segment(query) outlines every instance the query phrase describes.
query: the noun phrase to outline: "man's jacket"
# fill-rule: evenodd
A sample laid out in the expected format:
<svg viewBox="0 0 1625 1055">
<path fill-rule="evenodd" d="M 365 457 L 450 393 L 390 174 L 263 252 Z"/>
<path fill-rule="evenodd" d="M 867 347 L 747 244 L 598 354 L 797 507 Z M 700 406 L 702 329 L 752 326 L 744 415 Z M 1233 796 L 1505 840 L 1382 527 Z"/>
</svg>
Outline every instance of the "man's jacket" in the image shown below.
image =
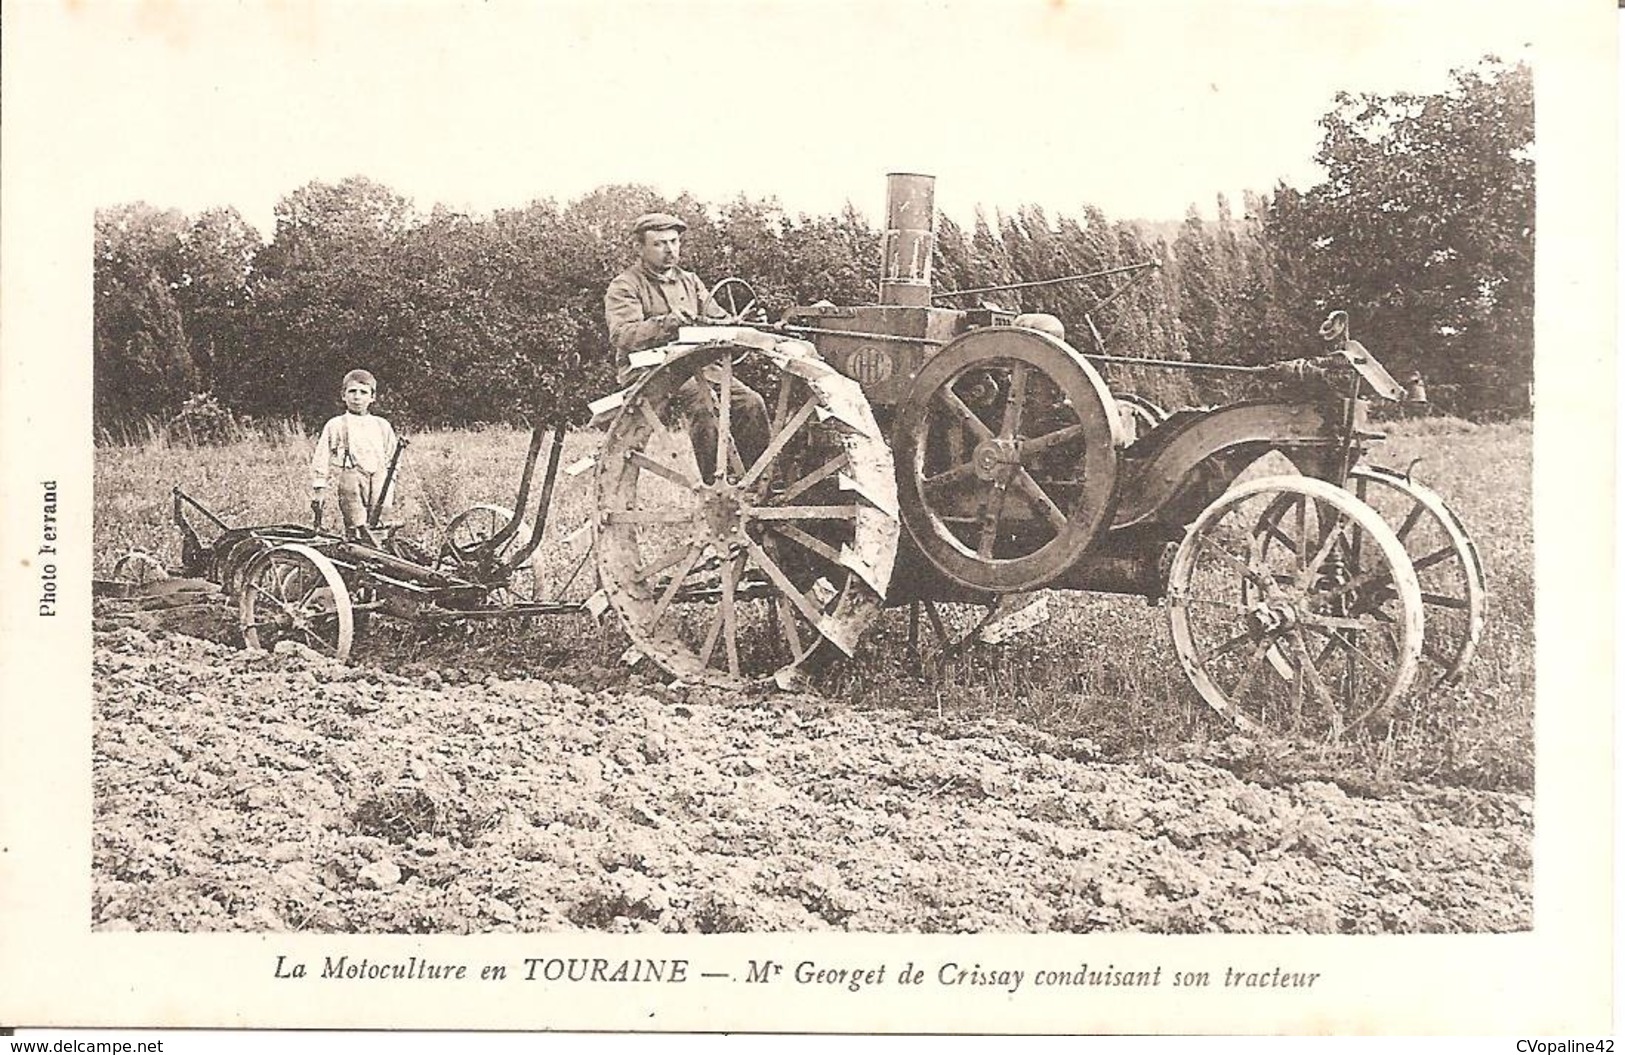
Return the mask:
<svg viewBox="0 0 1625 1055">
<path fill-rule="evenodd" d="M 625 370 L 630 353 L 666 343 L 675 337 L 678 323 L 675 313 L 681 307 L 697 317 L 724 318 L 726 313 L 710 298 L 701 280 L 692 272 L 674 268 L 670 277 L 657 275 L 640 262 L 624 271 L 609 283 L 604 299 L 606 323 L 619 368 Z"/>
</svg>

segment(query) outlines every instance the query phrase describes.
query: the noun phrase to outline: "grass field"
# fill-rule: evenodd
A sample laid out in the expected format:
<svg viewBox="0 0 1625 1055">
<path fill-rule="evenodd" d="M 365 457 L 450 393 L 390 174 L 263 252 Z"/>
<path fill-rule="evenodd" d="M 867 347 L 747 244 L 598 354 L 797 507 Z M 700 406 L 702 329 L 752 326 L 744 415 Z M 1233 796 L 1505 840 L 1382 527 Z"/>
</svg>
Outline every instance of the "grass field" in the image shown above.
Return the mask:
<svg viewBox="0 0 1625 1055">
<path fill-rule="evenodd" d="M 1276 772 L 1314 770 L 1359 783 L 1400 779 L 1527 792 L 1533 786 L 1534 604 L 1530 423 L 1474 425 L 1449 418 L 1394 422 L 1369 460 L 1401 470 L 1418 458 L 1414 476 L 1442 495 L 1465 523 L 1489 572 L 1489 621 L 1475 659 L 1459 685 L 1428 699 L 1406 701 L 1383 726 L 1357 741 L 1260 757 L 1206 708 L 1178 669 L 1163 610 L 1134 598 L 1072 593 L 1050 595 L 1051 620 L 999 647 L 977 647 L 935 675 L 923 675 L 906 650 L 907 613 L 891 610 L 866 640 L 857 659 L 826 676 L 824 690 L 860 709 L 898 707 L 943 717 L 997 716 L 1077 739 L 1081 750 L 1116 757 L 1146 754 L 1216 757 L 1235 762 L 1239 751 Z M 179 560 L 178 537 L 169 520 L 169 488 L 177 483 L 233 524 L 308 523 L 307 467 L 312 441 L 294 428 L 219 447 L 193 449 L 153 440 L 97 448 L 94 517 L 96 572 L 105 575 L 122 552 L 140 548 L 172 564 Z M 495 427 L 477 431 L 425 433 L 414 437 L 403 467 L 395 516 L 408 535 L 435 547 L 445 522 L 474 502 L 512 503 L 529 434 Z M 444 655 L 449 663 L 503 663 L 507 671 L 564 678 L 590 670 L 612 679 L 625 641 L 613 625 L 563 618 L 520 624 L 488 624 L 446 642 L 413 642 L 413 655 Z M 591 473 L 560 477 L 543 550 L 544 571 L 561 572 L 582 552 L 560 544 L 587 520 Z M 588 431 L 568 437 L 563 465 L 591 453 L 600 434 Z M 363 654 L 362 662 L 399 660 L 385 651 Z"/>
</svg>

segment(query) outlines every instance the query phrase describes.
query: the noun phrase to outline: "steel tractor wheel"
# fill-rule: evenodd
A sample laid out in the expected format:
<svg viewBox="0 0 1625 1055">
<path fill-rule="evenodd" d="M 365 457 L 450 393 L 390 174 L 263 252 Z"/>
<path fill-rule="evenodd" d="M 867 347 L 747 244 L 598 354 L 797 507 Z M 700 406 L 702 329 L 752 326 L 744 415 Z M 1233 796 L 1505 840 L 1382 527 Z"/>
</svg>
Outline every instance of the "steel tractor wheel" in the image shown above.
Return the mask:
<svg viewBox="0 0 1625 1055">
<path fill-rule="evenodd" d="M 1111 511 L 1118 472 L 1118 448 L 1125 439 L 1112 397 L 1094 369 L 1065 343 L 1033 330 L 1000 327 L 973 331 L 944 346 L 920 371 L 898 416 L 896 438 L 902 518 L 916 544 L 942 573 L 960 585 L 1002 594 L 1036 588 L 1064 571 L 1085 552 Z"/>
<path fill-rule="evenodd" d="M 280 640 L 292 640 L 343 663 L 349 658 L 354 636 L 354 613 L 350 593 L 334 564 L 318 550 L 300 543 L 279 544 L 254 558 L 243 570 L 239 606 L 240 626 L 249 647 L 269 649 Z"/>
<path fill-rule="evenodd" d="M 493 538 L 514 519 L 514 511 L 494 504 L 478 503 L 458 514 L 447 524 L 446 535 L 453 554 L 471 552 L 479 545 Z M 493 589 L 488 596 L 495 604 L 504 605 L 535 600 L 537 577 L 533 559 L 516 568 L 511 574 L 506 585 Z M 527 546 L 532 536 L 532 527 L 527 520 L 521 519 L 518 529 L 493 557 L 499 562 Z"/>
<path fill-rule="evenodd" d="M 747 329 L 714 330 L 726 339 L 662 348 L 663 361 L 629 392 L 607 434 L 596 472 L 596 561 L 601 588 L 638 650 L 677 678 L 727 688 L 770 680 L 790 686 L 832 649 L 850 656 L 865 629 L 880 610 L 895 559 L 898 531 L 893 460 L 859 386 L 821 360 L 809 343 Z M 773 382 L 760 388 L 769 416 L 766 447 L 754 458 L 743 448 L 730 400 L 718 398 L 745 364 Z M 702 394 L 716 410 L 715 480 L 703 481 L 683 423 L 683 401 Z"/>
<path fill-rule="evenodd" d="M 1425 611 L 1425 634 L 1416 688 L 1425 695 L 1456 682 L 1472 658 L 1486 621 L 1487 579 L 1479 557 L 1461 522 L 1436 493 L 1399 472 L 1365 464 L 1351 470 L 1347 487 L 1361 500 L 1376 510 L 1393 530 L 1405 548 L 1416 573 Z M 1264 516 L 1257 530 L 1264 533 L 1266 546 L 1283 545 L 1286 534 L 1277 529 L 1293 503 L 1285 495 Z"/>
<path fill-rule="evenodd" d="M 1318 479 L 1296 476 L 1262 478 L 1230 490 L 1202 512 L 1178 549 L 1171 570 L 1167 602 L 1173 640 L 1183 668 L 1203 699 L 1246 732 L 1335 740 L 1360 723 L 1392 706 L 1409 688 L 1417 672 L 1423 643 L 1424 606 L 1415 571 L 1402 543 L 1377 512 L 1349 492 Z"/>
</svg>

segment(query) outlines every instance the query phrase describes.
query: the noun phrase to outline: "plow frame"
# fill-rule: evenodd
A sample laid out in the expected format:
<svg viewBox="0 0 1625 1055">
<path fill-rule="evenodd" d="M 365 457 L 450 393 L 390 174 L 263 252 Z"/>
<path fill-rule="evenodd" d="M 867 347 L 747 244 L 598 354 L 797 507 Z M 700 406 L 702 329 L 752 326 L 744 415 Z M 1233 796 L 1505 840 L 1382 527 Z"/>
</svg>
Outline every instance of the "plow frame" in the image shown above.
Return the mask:
<svg viewBox="0 0 1625 1055">
<path fill-rule="evenodd" d="M 238 609 L 245 638 L 254 645 L 268 622 L 260 618 L 267 608 L 302 632 L 315 648 L 343 661 L 348 658 L 357 614 L 378 614 L 418 625 L 579 614 L 588 609 L 588 602 L 555 598 L 512 599 L 497 603 L 515 570 L 529 562 L 541 544 L 563 444 L 563 427 L 534 427 L 514 508 L 524 510 L 544 437 L 551 431 L 552 441 L 534 527 L 527 527 L 527 538 L 518 539 L 523 517 L 512 513 L 487 536 L 464 545 L 448 538 L 437 556 L 398 538 L 394 526 L 376 524 L 376 516 L 347 534 L 321 529 L 318 512 L 310 525 L 288 523 L 236 526 L 179 486 L 171 488 L 172 520 L 181 537 L 181 561 L 176 573 L 216 584 Z M 279 596 L 289 579 L 312 584 L 301 599 Z M 199 517 L 215 532 L 207 542 L 192 519 Z M 120 593 L 120 583 L 99 584 L 105 593 Z M 267 578 L 267 566 L 280 563 L 288 566 Z M 309 606 L 314 595 L 320 610 L 294 611 Z M 584 556 L 571 580 L 586 562 Z"/>
</svg>

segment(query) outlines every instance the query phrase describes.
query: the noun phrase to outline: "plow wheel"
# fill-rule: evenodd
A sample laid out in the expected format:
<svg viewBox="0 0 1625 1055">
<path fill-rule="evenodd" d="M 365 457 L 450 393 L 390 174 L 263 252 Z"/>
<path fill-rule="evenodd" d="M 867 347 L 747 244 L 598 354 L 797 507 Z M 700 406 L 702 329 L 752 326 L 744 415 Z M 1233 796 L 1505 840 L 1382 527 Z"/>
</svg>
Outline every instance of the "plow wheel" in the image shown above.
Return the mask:
<svg viewBox="0 0 1625 1055">
<path fill-rule="evenodd" d="M 244 575 L 257 558 L 269 550 L 273 544 L 265 540 L 249 535 L 230 545 L 220 554 L 218 566 L 219 581 L 227 597 L 237 601 L 244 591 Z"/>
<path fill-rule="evenodd" d="M 787 687 L 831 648 L 850 656 L 864 630 L 879 612 L 895 559 L 898 530 L 893 463 L 869 406 L 857 384 L 825 364 L 807 342 L 736 332 L 726 342 L 666 347 L 667 359 L 630 392 L 607 435 L 595 477 L 597 532 L 593 547 L 601 587 L 638 651 L 678 678 L 730 689 L 770 680 Z M 738 409 L 717 396 L 735 384 L 735 362 L 773 380 L 761 390 L 769 416 L 765 447 L 753 451 Z M 713 407 L 716 449 L 706 461 L 719 467 L 710 483 L 702 479 L 683 416 Z"/>
<path fill-rule="evenodd" d="M 454 561 L 459 553 L 474 553 L 481 544 L 493 538 L 513 520 L 515 514 L 507 508 L 492 504 L 478 503 L 458 514 L 447 524 L 446 536 Z M 536 599 L 536 573 L 531 560 L 515 568 L 505 584 L 494 587 L 489 595 L 493 602 L 505 606 Z M 494 563 L 500 563 L 526 546 L 532 537 L 532 528 L 528 521 L 521 519 L 519 527 L 496 554 L 479 554 Z"/>
<path fill-rule="evenodd" d="M 1170 575 L 1168 602 L 1172 636 L 1182 665 L 1201 697 L 1246 732 L 1335 740 L 1366 719 L 1389 708 L 1408 689 L 1417 672 L 1423 642 L 1424 607 L 1415 572 L 1402 543 L 1377 512 L 1346 490 L 1313 478 L 1292 476 L 1258 479 L 1222 495 L 1197 518 L 1177 552 Z"/>
<path fill-rule="evenodd" d="M 1417 575 L 1426 614 L 1421 687 L 1429 691 L 1455 683 L 1469 664 L 1484 629 L 1487 604 L 1487 578 L 1481 560 L 1462 523 L 1434 491 L 1410 479 L 1408 475 L 1380 467 L 1363 465 L 1352 469 L 1347 487 L 1384 517 L 1406 549 Z"/>
<path fill-rule="evenodd" d="M 133 550 L 121 556 L 113 566 L 112 577 L 116 581 L 128 583 L 138 587 L 169 578 L 168 571 L 160 561 L 144 551 Z"/>
<path fill-rule="evenodd" d="M 254 559 L 243 571 L 239 607 L 240 625 L 247 645 L 267 650 L 280 640 L 292 640 L 341 662 L 348 660 L 354 637 L 354 613 L 350 594 L 335 565 L 319 551 L 297 542 L 275 546 Z"/>
<path fill-rule="evenodd" d="M 1061 573 L 1084 553 L 1111 511 L 1117 476 L 1117 449 L 1123 436 L 1112 398 L 1093 368 L 1062 342 L 1037 332 L 1009 326 L 972 331 L 946 346 L 919 372 L 899 415 L 896 436 L 901 513 L 913 539 L 941 573 L 961 585 L 995 594 L 1034 589 Z"/>
</svg>

